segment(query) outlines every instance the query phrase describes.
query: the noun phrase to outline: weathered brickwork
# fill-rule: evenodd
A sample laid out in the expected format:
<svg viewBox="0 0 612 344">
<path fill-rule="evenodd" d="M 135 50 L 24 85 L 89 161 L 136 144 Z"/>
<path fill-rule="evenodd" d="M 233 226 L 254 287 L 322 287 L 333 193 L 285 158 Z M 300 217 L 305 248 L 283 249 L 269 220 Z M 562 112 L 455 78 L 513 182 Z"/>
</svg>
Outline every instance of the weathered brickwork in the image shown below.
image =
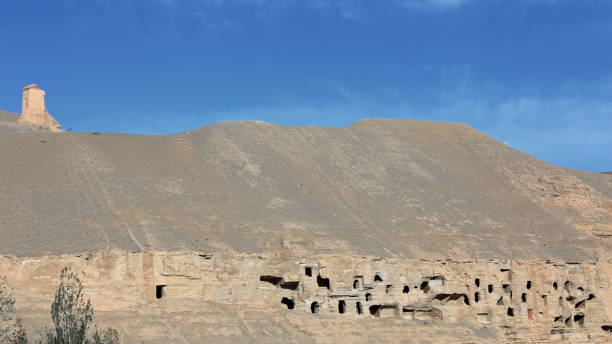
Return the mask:
<svg viewBox="0 0 612 344">
<path fill-rule="evenodd" d="M 47 111 L 45 105 L 45 91 L 41 89 L 35 84 L 31 84 L 23 88 L 22 107 L 22 112 L 18 122 L 29 124 L 43 129 L 47 129 L 53 131 L 61 131 L 61 128 L 59 124 Z"/>
</svg>

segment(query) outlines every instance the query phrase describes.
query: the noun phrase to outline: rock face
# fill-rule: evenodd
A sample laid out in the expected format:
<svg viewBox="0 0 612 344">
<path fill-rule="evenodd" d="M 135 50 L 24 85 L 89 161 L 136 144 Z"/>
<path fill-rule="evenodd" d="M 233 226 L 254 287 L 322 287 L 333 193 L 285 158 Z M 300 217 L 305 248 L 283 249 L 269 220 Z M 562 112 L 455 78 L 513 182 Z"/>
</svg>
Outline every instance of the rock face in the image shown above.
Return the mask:
<svg viewBox="0 0 612 344">
<path fill-rule="evenodd" d="M 612 340 L 611 325 L 612 260 L 605 258 L 596 262 L 569 262 L 557 260 L 510 260 L 488 259 L 462 260 L 422 260 L 334 254 L 310 255 L 287 249 L 265 254 L 227 252 L 213 255 L 201 252 L 163 251 L 131 253 L 116 251 L 93 254 L 30 258 L 0 258 L 0 269 L 8 274 L 10 284 L 16 287 L 18 301 L 34 332 L 44 326 L 59 271 L 63 266 L 70 266 L 80 274 L 95 307 L 99 323 L 119 329 L 128 343 L 180 343 L 222 342 L 309 343 L 366 342 L 395 343 L 399 342 L 516 343 L 608 343 Z"/>
<path fill-rule="evenodd" d="M 98 133 L 56 133 L 16 130 L 9 115 L 6 126 L 0 120 L 0 255 L 0 272 L 15 289 L 17 305 L 33 334 L 48 323 L 48 311 L 61 267 L 70 265 L 81 275 L 101 325 L 117 327 L 128 343 L 273 342 L 317 343 L 346 342 L 577 343 L 604 343 L 612 341 L 612 263 L 609 252 L 612 235 L 612 179 L 609 175 L 570 170 L 551 165 L 510 148 L 462 124 L 371 119 L 343 128 L 289 127 L 257 122 L 226 122 L 175 135 L 150 136 Z"/>
<path fill-rule="evenodd" d="M 57 132 L 61 131 L 61 128 L 59 124 L 47 111 L 45 107 L 45 91 L 41 89 L 34 83 L 23 88 L 22 107 L 22 113 L 19 119 L 20 123 L 25 123 L 52 131 Z"/>
</svg>

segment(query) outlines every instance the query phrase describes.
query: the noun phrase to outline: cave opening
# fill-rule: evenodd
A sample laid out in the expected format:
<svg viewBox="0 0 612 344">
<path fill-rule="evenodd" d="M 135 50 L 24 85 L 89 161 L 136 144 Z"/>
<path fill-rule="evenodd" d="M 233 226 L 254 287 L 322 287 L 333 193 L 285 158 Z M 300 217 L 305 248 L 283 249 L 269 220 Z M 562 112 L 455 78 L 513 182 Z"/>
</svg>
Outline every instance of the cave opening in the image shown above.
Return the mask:
<svg viewBox="0 0 612 344">
<path fill-rule="evenodd" d="M 514 311 L 513 308 L 509 307 L 507 310 L 507 315 L 511 317 L 515 316 L 514 315 Z"/>
<path fill-rule="evenodd" d="M 295 290 L 298 288 L 300 282 L 298 281 L 287 281 L 289 282 L 284 282 L 280 283 L 280 286 L 282 289 Z"/>
<path fill-rule="evenodd" d="M 438 294 L 434 296 L 434 300 L 440 301 L 442 303 L 446 303 L 450 301 L 454 301 L 459 304 L 462 300 L 465 305 L 470 305 L 469 299 L 468 295 L 461 293 L 454 293 L 452 294 Z"/>
<path fill-rule="evenodd" d="M 166 285 L 156 285 L 156 299 L 160 299 L 164 297 L 165 297 L 166 291 L 165 292 Z"/>
<path fill-rule="evenodd" d="M 319 303 L 315 301 L 316 302 L 312 302 L 310 308 L 312 314 L 318 314 L 320 309 L 320 307 Z"/>
<path fill-rule="evenodd" d="M 383 305 L 373 305 L 369 307 L 369 311 L 372 316 L 377 317 L 388 317 L 397 316 L 399 312 L 398 305 L 394 304 L 385 304 Z"/>
<path fill-rule="evenodd" d="M 318 287 L 330 289 L 330 279 L 328 278 L 322 278 L 319 274 L 317 277 L 317 283 Z"/>
<path fill-rule="evenodd" d="M 345 312 L 345 302 L 344 300 L 340 300 L 338 303 L 338 311 L 340 314 L 344 314 Z"/>
<path fill-rule="evenodd" d="M 281 301 L 281 305 L 282 304 L 286 305 L 287 308 L 291 310 L 294 309 L 295 305 L 295 303 L 292 299 L 285 297 L 283 297 Z"/>
<path fill-rule="evenodd" d="M 380 314 L 380 310 L 381 306 L 379 305 L 373 305 L 369 307 L 369 311 L 372 316 L 378 317 Z"/>
<path fill-rule="evenodd" d="M 263 275 L 261 276 L 260 277 L 260 281 L 266 282 L 270 283 L 274 285 L 277 285 L 284 279 L 281 277 L 269 275 Z"/>
<path fill-rule="evenodd" d="M 311 277 L 312 275 L 312 268 L 307 266 L 307 267 L 304 268 L 304 272 L 305 276 Z"/>
<path fill-rule="evenodd" d="M 413 313 L 413 314 L 415 313 L 415 309 L 410 306 L 405 306 L 403 307 L 402 308 L 402 312 L 405 313 Z"/>
</svg>

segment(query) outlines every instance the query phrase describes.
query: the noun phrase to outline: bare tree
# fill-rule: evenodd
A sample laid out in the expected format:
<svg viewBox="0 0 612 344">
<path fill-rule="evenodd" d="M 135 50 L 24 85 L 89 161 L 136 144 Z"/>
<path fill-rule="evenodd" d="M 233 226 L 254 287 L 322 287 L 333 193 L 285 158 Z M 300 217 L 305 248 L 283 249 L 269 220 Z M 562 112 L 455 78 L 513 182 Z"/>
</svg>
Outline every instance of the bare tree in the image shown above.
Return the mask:
<svg viewBox="0 0 612 344">
<path fill-rule="evenodd" d="M 13 291 L 3 279 L 0 279 L 0 343 L 13 344 L 27 344 L 27 336 L 20 317 L 17 314 L 15 307 L 15 300 L 13 296 Z"/>
<path fill-rule="evenodd" d="M 119 334 L 115 329 L 109 328 L 108 329 L 102 330 L 96 329 L 92 335 L 92 339 L 87 344 L 119 344 Z"/>
<path fill-rule="evenodd" d="M 54 301 L 51 307 L 51 313 L 54 329 L 47 330 L 42 341 L 45 344 L 119 344 L 119 335 L 117 331 L 111 328 L 103 330 L 96 328 L 91 328 L 93 321 L 93 307 L 89 299 L 85 299 L 83 292 L 83 286 L 80 280 L 70 268 L 66 267 L 60 271 L 60 283 L 57 289 Z"/>
<path fill-rule="evenodd" d="M 93 320 L 93 308 L 89 299 L 86 300 L 83 293 L 83 286 L 80 280 L 70 268 L 66 267 L 60 271 L 60 283 L 56 292 L 54 301 L 51 307 L 51 315 L 55 330 L 47 331 L 47 344 L 82 344 L 86 343 L 87 332 L 88 328 Z"/>
</svg>

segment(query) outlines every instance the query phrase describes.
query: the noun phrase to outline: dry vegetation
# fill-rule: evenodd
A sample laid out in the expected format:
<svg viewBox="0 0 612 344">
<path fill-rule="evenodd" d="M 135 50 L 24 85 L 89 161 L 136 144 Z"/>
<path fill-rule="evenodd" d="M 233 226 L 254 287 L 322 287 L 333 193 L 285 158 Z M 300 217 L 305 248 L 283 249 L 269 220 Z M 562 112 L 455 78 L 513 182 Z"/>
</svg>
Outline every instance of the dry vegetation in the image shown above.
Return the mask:
<svg viewBox="0 0 612 344">
<path fill-rule="evenodd" d="M 93 325 L 94 310 L 89 299 L 86 299 L 83 293 L 83 285 L 80 280 L 70 268 L 66 267 L 60 272 L 60 280 L 51 309 L 51 316 L 54 327 L 45 329 L 43 336 L 37 343 L 42 344 L 119 344 L 119 335 L 117 331 L 111 328 L 101 330 Z M 28 344 L 27 335 L 16 309 L 12 290 L 4 281 L 0 279 L 0 343 L 7 344 Z"/>
</svg>

